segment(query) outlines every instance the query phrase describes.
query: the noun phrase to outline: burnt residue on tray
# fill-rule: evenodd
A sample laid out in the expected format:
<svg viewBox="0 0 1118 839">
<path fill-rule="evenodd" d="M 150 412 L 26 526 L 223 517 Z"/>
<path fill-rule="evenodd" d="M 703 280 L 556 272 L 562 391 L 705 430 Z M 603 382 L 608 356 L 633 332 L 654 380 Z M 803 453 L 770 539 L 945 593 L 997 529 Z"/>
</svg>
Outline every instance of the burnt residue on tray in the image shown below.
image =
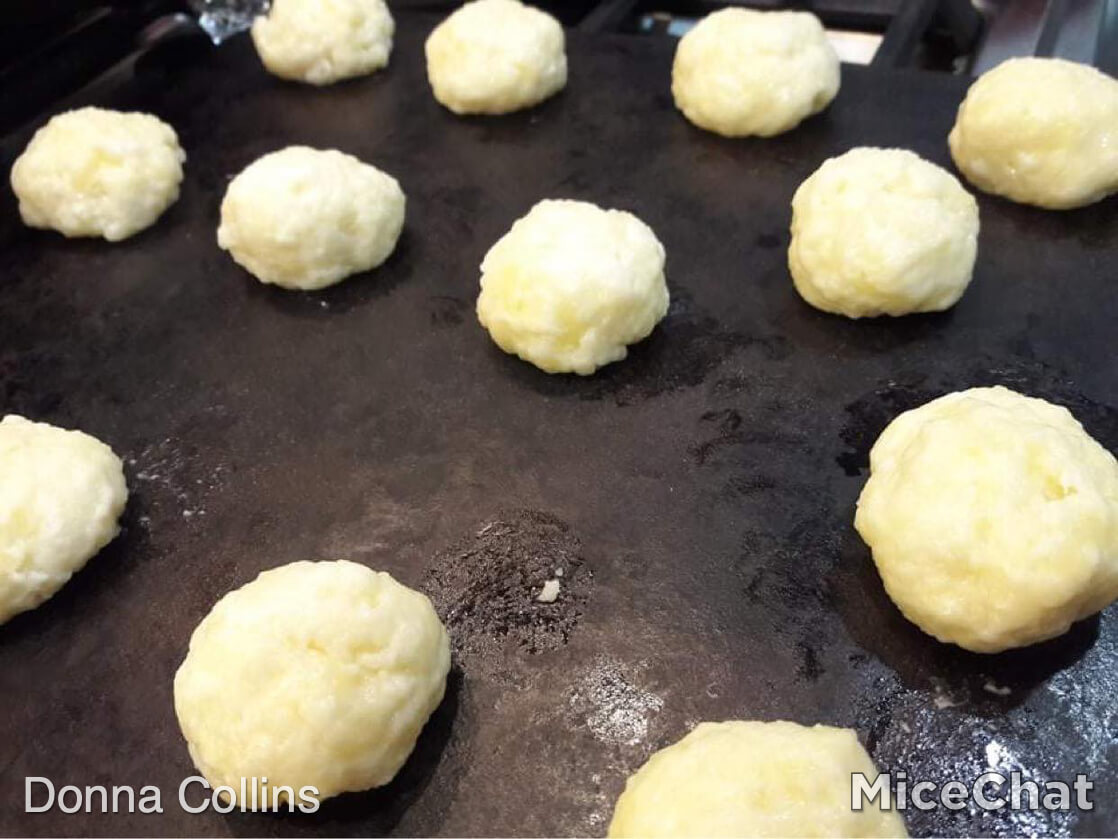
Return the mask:
<svg viewBox="0 0 1118 839">
<path fill-rule="evenodd" d="M 512 651 L 535 654 L 564 646 L 579 623 L 593 587 L 593 574 L 583 558 L 581 542 L 566 523 L 549 513 L 517 509 L 479 524 L 474 533 L 438 555 L 426 573 L 424 586 L 448 628 L 457 654 L 464 660 Z M 560 591 L 552 603 L 538 599 L 548 581 L 558 581 Z"/>
<path fill-rule="evenodd" d="M 1067 408 L 1092 436 L 1111 451 L 1118 450 L 1118 410 L 1085 397 L 1068 376 L 1039 361 L 1011 357 L 998 360 L 985 355 L 962 362 L 954 369 L 898 375 L 845 407 L 846 420 L 839 434 L 846 448 L 835 459 L 846 475 L 853 477 L 868 471 L 870 450 L 879 435 L 895 417 L 947 393 L 968 388 L 1001 385 L 1026 395 L 1041 398 Z"/>
</svg>

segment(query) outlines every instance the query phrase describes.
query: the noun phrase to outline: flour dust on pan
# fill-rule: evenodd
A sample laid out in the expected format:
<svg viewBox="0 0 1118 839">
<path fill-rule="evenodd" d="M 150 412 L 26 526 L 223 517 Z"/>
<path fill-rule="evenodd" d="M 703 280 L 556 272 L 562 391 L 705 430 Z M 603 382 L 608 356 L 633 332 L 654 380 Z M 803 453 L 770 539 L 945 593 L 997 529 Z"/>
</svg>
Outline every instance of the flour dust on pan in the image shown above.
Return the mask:
<svg viewBox="0 0 1118 839">
<path fill-rule="evenodd" d="M 600 657 L 571 691 L 567 699 L 571 725 L 585 725 L 597 740 L 611 746 L 638 746 L 646 741 L 651 723 L 664 707 L 663 698 L 643 686 L 645 664 L 629 664 L 607 657 Z"/>
<path fill-rule="evenodd" d="M 581 542 L 566 523 L 551 514 L 531 510 L 516 510 L 480 523 L 474 532 L 437 556 L 426 574 L 424 587 L 450 632 L 455 651 L 462 660 L 493 658 L 512 651 L 536 654 L 564 646 L 581 619 L 593 586 L 593 576 L 581 555 Z"/>
</svg>

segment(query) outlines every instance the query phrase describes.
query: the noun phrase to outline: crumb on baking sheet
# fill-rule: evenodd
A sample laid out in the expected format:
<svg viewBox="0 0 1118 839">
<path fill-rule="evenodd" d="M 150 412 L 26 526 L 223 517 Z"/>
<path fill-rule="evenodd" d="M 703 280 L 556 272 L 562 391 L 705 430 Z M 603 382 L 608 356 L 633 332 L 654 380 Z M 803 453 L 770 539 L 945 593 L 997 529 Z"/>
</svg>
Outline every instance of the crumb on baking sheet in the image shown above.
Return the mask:
<svg viewBox="0 0 1118 839">
<path fill-rule="evenodd" d="M 545 582 L 541 590 L 535 599 L 542 603 L 553 603 L 558 599 L 561 585 L 559 579 L 551 579 Z"/>
</svg>

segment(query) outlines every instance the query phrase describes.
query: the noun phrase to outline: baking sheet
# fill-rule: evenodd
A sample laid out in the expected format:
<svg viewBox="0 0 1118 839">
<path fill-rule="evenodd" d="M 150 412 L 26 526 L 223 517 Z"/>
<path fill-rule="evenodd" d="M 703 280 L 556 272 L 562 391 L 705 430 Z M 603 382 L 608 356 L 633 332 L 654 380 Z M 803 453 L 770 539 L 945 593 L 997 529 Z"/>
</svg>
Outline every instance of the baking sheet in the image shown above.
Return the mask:
<svg viewBox="0 0 1118 839">
<path fill-rule="evenodd" d="M 894 414 L 946 391 L 997 381 L 1068 405 L 1103 444 L 1118 450 L 1118 367 L 1114 363 L 1116 203 L 1052 214 L 981 196 L 982 230 L 975 283 L 949 313 L 857 323 L 813 311 L 795 295 L 784 264 L 792 191 L 823 159 L 856 145 L 904 146 L 947 166 L 946 136 L 966 81 L 938 75 L 844 67 L 843 89 L 829 111 L 782 138 L 731 142 L 694 129 L 673 110 L 668 87 L 672 41 L 571 34 L 569 88 L 539 109 L 498 119 L 458 119 L 438 107 L 425 84 L 421 44 L 435 19 L 403 13 L 388 71 L 320 90 L 266 76 L 242 35 L 184 66 L 147 60 L 130 81 L 101 88 L 100 103 L 152 111 L 175 125 L 189 156 L 182 196 L 154 228 L 118 246 L 21 228 L 7 183 L 0 198 L 0 407 L 98 435 L 126 459 L 131 496 L 122 535 L 47 604 L 0 627 L 0 833 L 41 835 L 602 835 L 626 775 L 701 719 L 783 718 L 856 727 L 880 766 L 935 780 L 1019 767 L 1039 780 L 1093 774 L 1096 810 L 1080 815 L 907 813 L 912 835 L 1113 835 L 1118 829 L 1118 620 L 1113 609 L 1054 643 L 986 658 L 935 643 L 904 621 L 887 599 L 851 521 L 872 440 Z M 218 597 L 269 567 L 306 558 L 354 558 L 433 593 L 445 615 L 461 603 L 461 585 L 476 580 L 474 620 L 451 620 L 457 651 L 448 693 L 400 777 L 388 788 L 329 801 L 317 815 L 184 814 L 174 802 L 179 781 L 193 772 L 172 711 L 171 681 L 193 627 Z M 550 377 L 496 350 L 474 319 L 478 265 L 487 247 L 540 197 L 576 197 L 637 212 L 665 242 L 673 303 L 666 321 L 629 358 L 592 378 Z M 397 252 L 381 269 L 319 294 L 296 294 L 258 285 L 215 246 L 218 206 L 228 179 L 258 155 L 292 143 L 342 148 L 397 175 L 409 197 L 407 226 Z M 73 784 L 154 784 L 163 790 L 164 814 L 23 814 L 23 778 L 33 774 Z M 576 570 L 556 605 L 533 602 L 549 563 L 539 557 L 564 557 Z M 27 139 L 26 131 L 0 143 L 6 167 Z"/>
</svg>

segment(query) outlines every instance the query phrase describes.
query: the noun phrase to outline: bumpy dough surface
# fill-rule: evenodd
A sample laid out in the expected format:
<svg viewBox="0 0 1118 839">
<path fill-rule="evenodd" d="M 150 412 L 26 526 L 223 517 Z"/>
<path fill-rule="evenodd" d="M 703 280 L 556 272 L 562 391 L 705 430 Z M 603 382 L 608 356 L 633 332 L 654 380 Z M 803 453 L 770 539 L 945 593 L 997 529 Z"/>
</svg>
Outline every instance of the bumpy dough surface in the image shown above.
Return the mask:
<svg viewBox="0 0 1118 839">
<path fill-rule="evenodd" d="M 352 77 L 371 73 L 387 65 L 393 44 L 394 21 L 384 0 L 272 0 L 268 14 L 256 18 L 251 29 L 253 42 L 264 65 L 272 74 L 286 79 L 321 85 Z"/>
<path fill-rule="evenodd" d="M 102 237 L 109 241 L 120 241 L 151 225 L 178 198 L 185 157 L 173 128 L 152 115 L 88 107 L 58 114 L 36 132 L 30 143 L 13 165 L 10 178 L 24 223 L 32 227 L 55 229 L 68 237 Z"/>
<path fill-rule="evenodd" d="M 221 222 L 218 232 L 218 245 L 229 251 L 235 261 L 263 282 L 291 289 L 315 290 L 337 283 L 352 274 L 378 267 L 393 252 L 404 223 L 406 200 L 397 180 L 376 168 L 340 151 L 294 146 L 259 157 L 231 181 L 221 206 Z"/>
<path fill-rule="evenodd" d="M 550 373 L 571 372 L 587 375 L 606 364 L 625 358 L 628 345 L 644 339 L 668 311 L 669 297 L 664 274 L 665 250 L 651 229 L 632 214 L 571 200 L 544 200 L 537 204 L 488 251 L 482 264 L 481 289 L 476 306 L 479 320 L 500 347 Z"/>
<path fill-rule="evenodd" d="M 799 187 L 794 196 L 789 266 L 797 290 L 808 303 L 822 310 L 854 318 L 945 310 L 959 300 L 970 282 L 976 257 L 979 222 L 977 202 L 950 173 L 910 152 L 899 149 L 858 148 L 828 160 Z"/>
<path fill-rule="evenodd" d="M 117 522 L 128 497 L 121 461 L 107 445 L 86 434 L 31 421 L 13 414 L 0 421 L 0 624 L 46 601 L 119 532 Z"/>
<path fill-rule="evenodd" d="M 879 774 L 852 730 L 823 726 L 808 727 L 789 722 L 730 721 L 718 723 L 702 723 L 680 741 L 658 752 L 629 779 L 617 803 L 608 834 L 613 839 L 761 837 L 906 837 L 905 825 L 897 814 L 867 807 L 860 812 L 851 811 L 851 773 L 862 772 L 871 782 Z"/>
<path fill-rule="evenodd" d="M 870 454 L 871 475 L 859 499 L 855 526 L 870 548 L 888 593 L 908 619 L 936 638 L 978 652 L 990 653 L 1034 643 L 1065 633 L 1072 623 L 1095 613 L 1118 597 L 1118 464 L 1110 453 L 1090 437 L 1065 408 L 997 386 L 949 394 L 898 416 L 879 437 Z"/>
<path fill-rule="evenodd" d="M 396 582 L 391 576 L 348 561 L 331 562 L 297 562 L 261 573 L 255 580 L 221 598 L 192 634 L 189 651 L 174 679 L 175 710 L 194 763 L 212 785 L 226 784 L 238 789 L 242 778 L 269 780 L 257 790 L 272 799 L 265 786 L 316 787 L 321 798 L 388 784 L 407 759 L 423 726 L 443 697 L 450 655 L 447 634 L 427 597 Z"/>
<path fill-rule="evenodd" d="M 563 88 L 568 77 L 564 32 L 558 21 L 540 10 L 514 0 L 472 0 L 454 12 L 433 30 L 425 45 L 428 77 L 436 100 L 457 114 L 501 114 L 532 106 L 548 98 Z"/>
<path fill-rule="evenodd" d="M 1020 202 L 1051 209 L 1069 209 L 1096 202 L 1118 190 L 1118 81 L 1089 66 L 1053 58 L 1014 58 L 988 71 L 972 84 L 960 108 L 948 141 L 956 164 L 970 182 L 981 189 Z"/>
<path fill-rule="evenodd" d="M 808 12 L 764 12 L 730 7 L 708 15 L 682 37 L 676 50 L 672 74 L 672 91 L 676 105 L 693 124 L 730 138 L 754 135 L 769 137 L 792 129 L 805 118 L 824 109 L 834 98 L 840 87 L 840 62 L 818 18 Z"/>
</svg>

